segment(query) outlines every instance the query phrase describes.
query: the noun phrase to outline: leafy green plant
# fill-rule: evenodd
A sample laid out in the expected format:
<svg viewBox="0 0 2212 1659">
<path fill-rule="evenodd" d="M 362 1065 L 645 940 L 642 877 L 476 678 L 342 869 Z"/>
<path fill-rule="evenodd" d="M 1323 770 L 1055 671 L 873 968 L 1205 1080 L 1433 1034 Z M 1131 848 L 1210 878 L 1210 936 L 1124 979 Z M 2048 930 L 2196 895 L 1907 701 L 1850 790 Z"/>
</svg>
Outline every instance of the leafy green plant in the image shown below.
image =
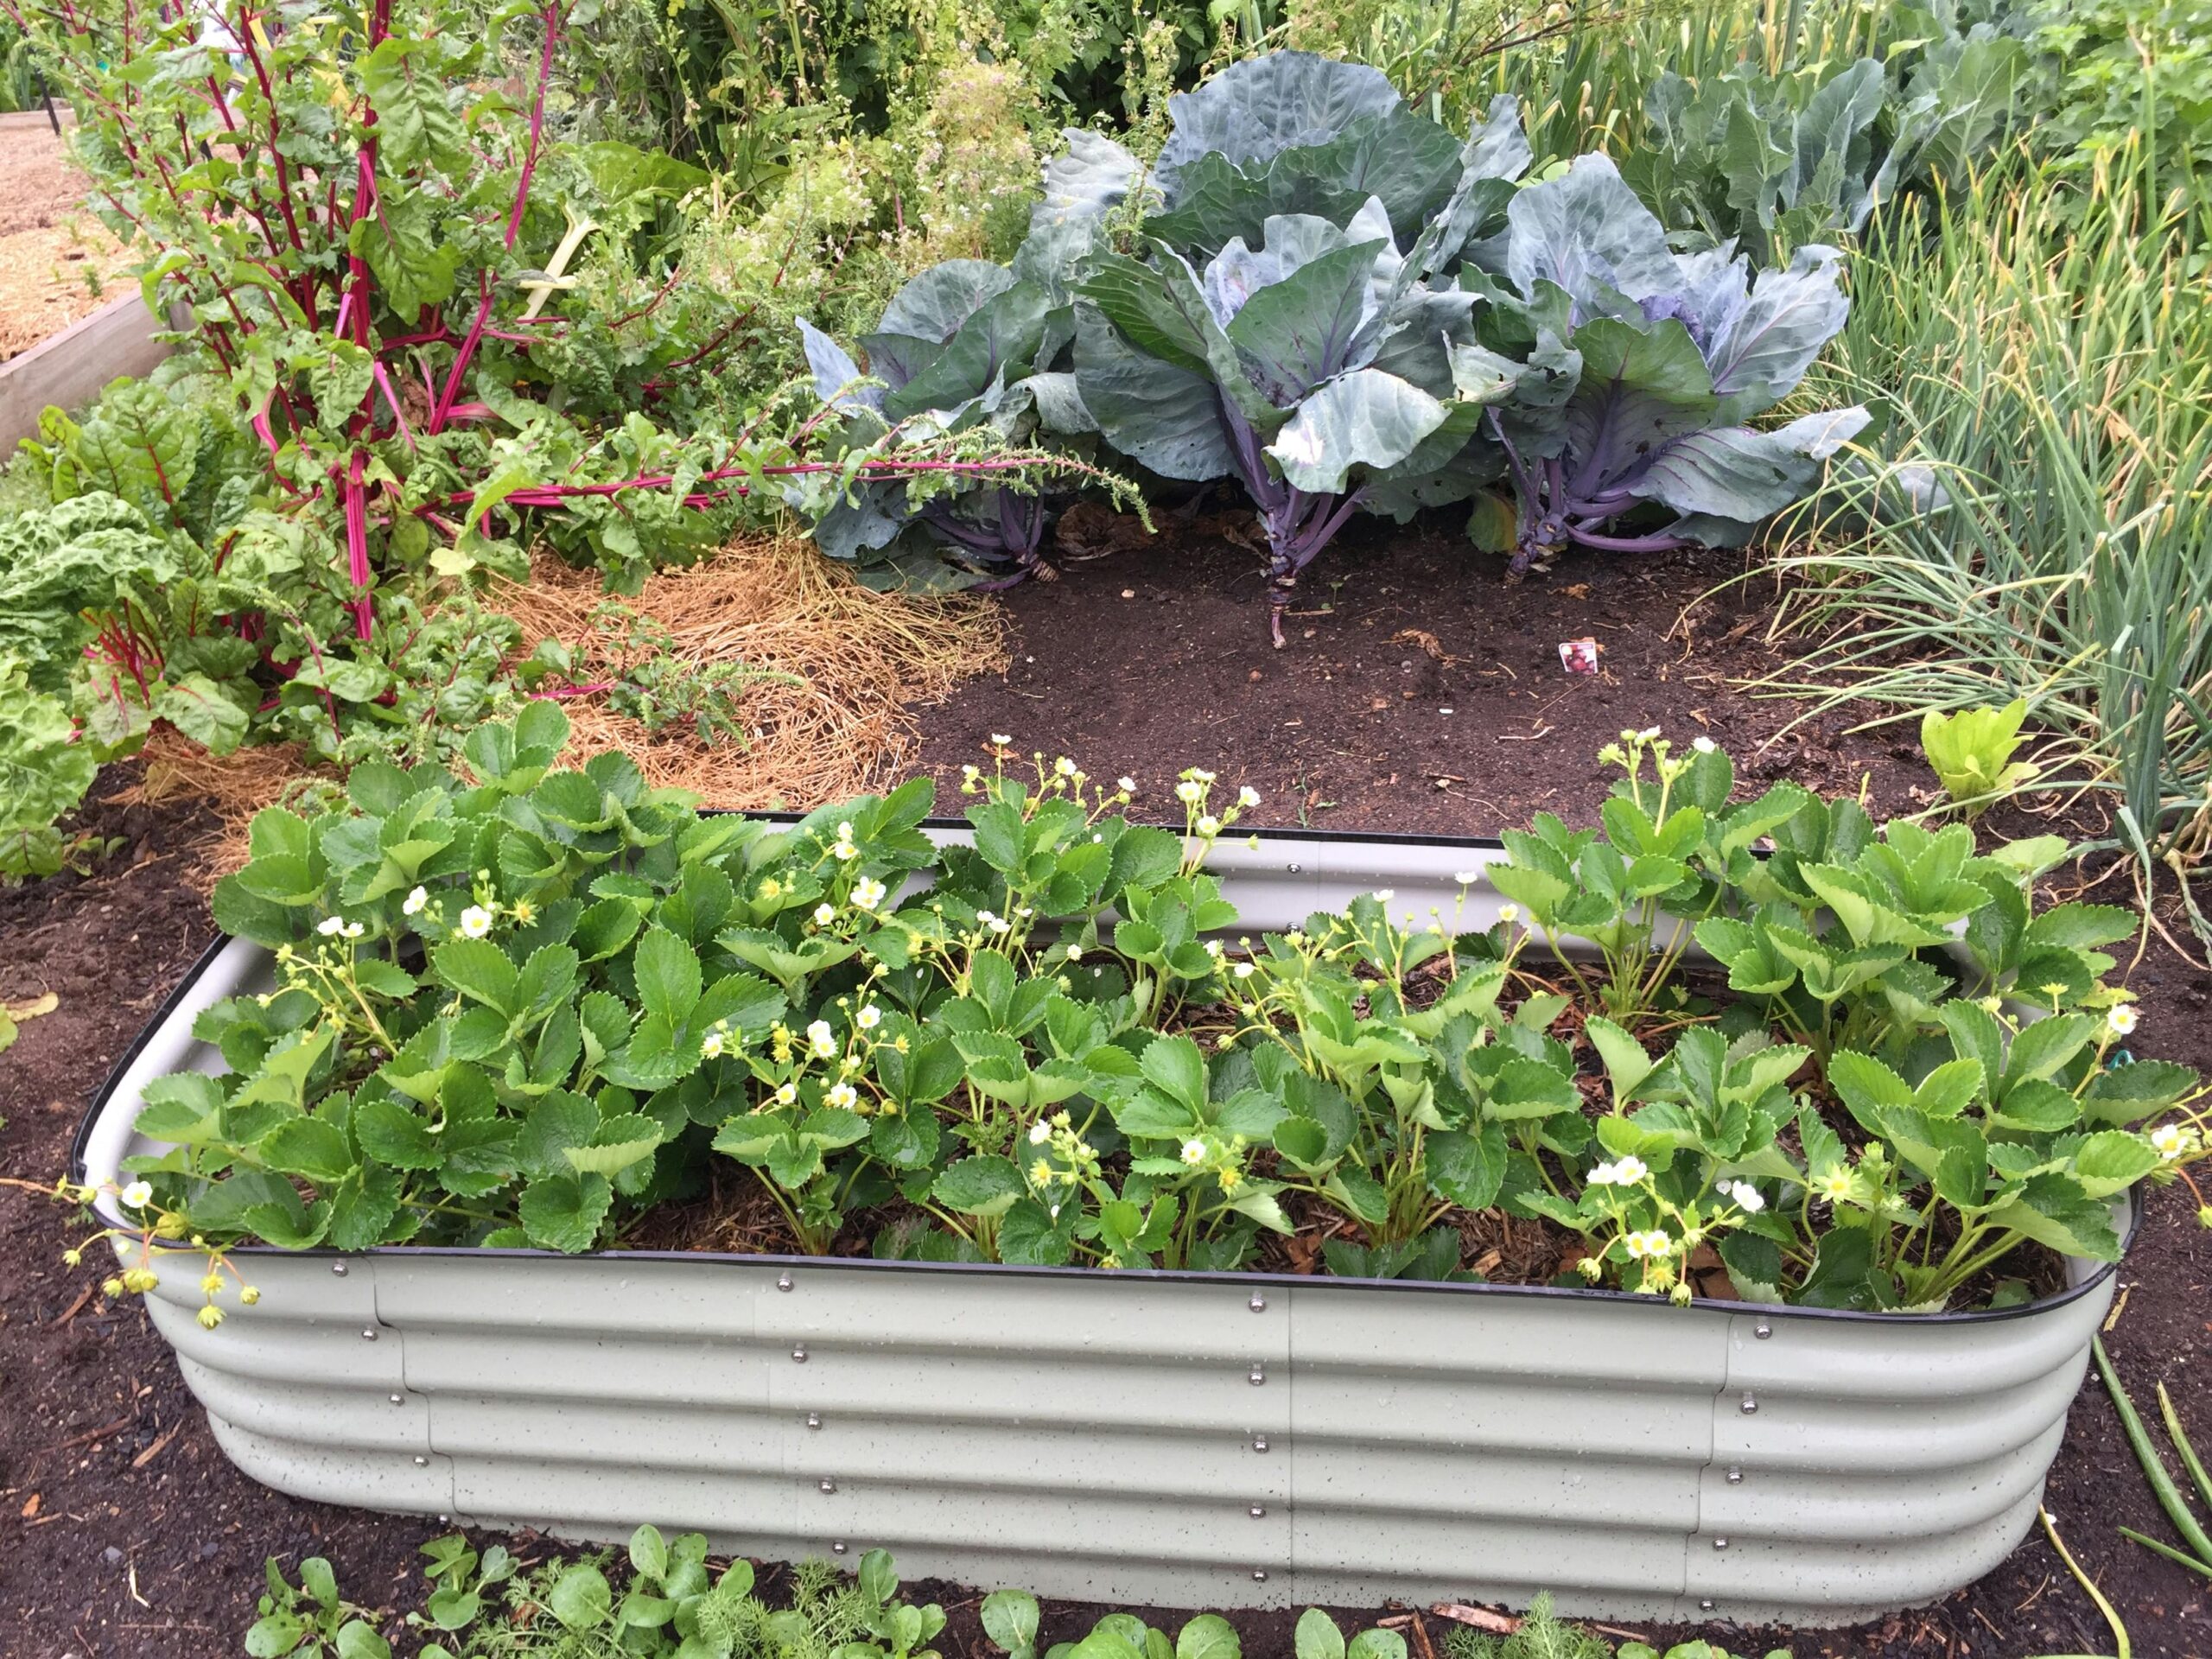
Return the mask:
<svg viewBox="0 0 2212 1659">
<path fill-rule="evenodd" d="M 1239 1659 L 1242 1645 L 1235 1627 L 1218 1614 L 1201 1613 L 1189 1621 L 1173 1637 L 1129 1613 L 1105 1615 L 1078 1641 L 1056 1643 L 1044 1651 L 1044 1659 Z M 1407 1643 L 1395 1631 L 1378 1628 L 1357 1632 L 1348 1641 L 1333 1619 L 1319 1609 L 1307 1609 L 1295 1625 L 1293 1651 L 1296 1659 L 1406 1659 Z M 1014 1659 L 1037 1659 L 1040 1611 L 1034 1598 L 1021 1591 L 999 1591 L 985 1599 L 982 1614 L 985 1633 L 994 1648 Z"/>
<path fill-rule="evenodd" d="M 2077 175 L 2093 175 L 2100 162 L 2139 143 L 2152 145 L 2160 165 L 2177 179 L 2200 174 L 2212 159 L 2212 49 L 2207 48 L 2212 14 L 2199 0 L 2090 0 L 2090 3 L 2038 4 L 2026 10 L 2034 28 L 2029 44 L 2039 54 L 2042 87 L 2050 92 L 2039 144 L 2056 168 Z"/>
<path fill-rule="evenodd" d="M 1548 1593 L 1538 1595 L 1514 1632 L 1502 1636 L 1454 1624 L 1445 1632 L 1440 1646 L 1447 1659 L 1734 1659 L 1729 1650 L 1701 1639 L 1670 1645 L 1664 1653 L 1641 1641 L 1630 1641 L 1616 1648 L 1599 1635 L 1557 1618 Z M 1772 1649 L 1764 1659 L 1791 1659 L 1789 1649 Z"/>
<path fill-rule="evenodd" d="M 265 1592 L 257 1600 L 258 1617 L 245 1636 L 245 1650 L 251 1659 L 391 1659 L 391 1648 L 377 1630 L 367 1610 L 342 1599 L 330 1561 L 321 1557 L 308 1557 L 300 1563 L 300 1584 L 296 1587 L 287 1580 L 272 1556 L 264 1566 Z"/>
<path fill-rule="evenodd" d="M 1615 1020 L 1632 1019 L 1649 1010 L 1675 974 L 1694 928 L 1721 902 L 1728 889 L 1758 879 L 1754 847 L 1814 804 L 1796 785 L 1778 784 L 1754 801 L 1731 804 L 1736 774 L 1727 756 L 1707 740 L 1681 756 L 1655 730 L 1624 730 L 1599 757 L 1622 770 L 1598 830 L 1571 830 L 1553 814 L 1538 814 L 1530 830 L 1506 832 L 1507 862 L 1491 870 L 1490 880 L 1516 906 L 1515 921 L 1525 920 L 1584 995 Z M 1597 946 L 1603 974 L 1594 983 L 1564 945 L 1569 935 Z M 1727 941 L 1700 938 L 1706 949 L 1719 955 Z"/>
<path fill-rule="evenodd" d="M 65 834 L 56 823 L 81 800 L 96 774 L 98 760 L 89 747 L 81 743 L 66 703 L 34 688 L 25 666 L 11 657 L 0 654 L 0 878 L 11 881 L 56 874 L 82 853 L 86 837 Z"/>
<path fill-rule="evenodd" d="M 931 6 L 871 7 L 849 0 L 801 7 L 788 0 L 683 0 L 651 12 L 608 8 L 583 27 L 574 74 L 579 92 L 611 129 L 649 131 L 657 143 L 715 168 L 741 192 L 774 180 L 810 136 L 841 120 L 868 134 L 895 130 L 914 81 L 927 75 L 935 32 L 948 20 Z M 1041 103 L 1081 124 L 1119 121 L 1136 113 L 1142 80 L 1138 40 L 1150 27 L 1163 36 L 1170 84 L 1188 85 L 1217 44 L 1205 5 L 1189 0 L 1141 7 L 1128 0 L 1099 0 L 1071 12 L 1033 0 L 989 0 L 957 10 L 962 38 L 990 45 L 993 59 L 1015 67 Z"/>
<path fill-rule="evenodd" d="M 666 626 L 610 597 L 595 607 L 587 624 L 588 632 L 574 645 L 549 636 L 514 671 L 518 684 L 554 697 L 602 695 L 609 710 L 637 721 L 651 733 L 687 724 L 701 743 L 731 743 L 741 747 L 748 741 L 741 708 L 750 690 L 762 684 L 798 685 L 798 676 L 741 661 L 695 664 L 678 654 L 676 635 Z"/>
<path fill-rule="evenodd" d="M 773 1608 L 754 1594 L 754 1568 L 742 1558 L 714 1570 L 702 1534 L 668 1538 L 651 1524 L 638 1528 L 622 1560 L 606 1551 L 554 1556 L 526 1567 L 498 1543 L 477 1549 L 458 1533 L 435 1538 L 422 1548 L 430 1588 L 422 1610 L 407 1614 L 406 1624 L 422 1636 L 421 1659 L 938 1659 L 929 1643 L 944 1628 L 943 1609 L 905 1603 L 890 1554 L 871 1550 L 849 1578 L 823 1560 L 803 1561 L 791 1573 L 786 1606 Z M 313 1654 L 340 1659 L 390 1659 L 391 1649 L 359 1609 L 340 1600 L 329 1563 L 318 1559 L 303 1563 L 304 1593 L 287 1586 L 271 1560 L 262 1619 L 246 1637 L 246 1652 L 255 1659 Z"/>
<path fill-rule="evenodd" d="M 12 522 L 0 555 L 0 647 L 22 658 L 41 694 L 68 694 L 89 755 L 129 753 L 159 721 L 219 753 L 269 737 L 301 741 L 329 761 L 448 757 L 471 724 L 512 710 L 515 696 L 500 668 L 512 626 L 454 597 L 496 572 L 526 578 L 525 548 L 541 541 L 632 592 L 656 566 L 696 558 L 786 479 L 822 476 L 831 491 L 900 472 L 880 450 L 842 440 L 834 458 L 802 454 L 826 416 L 789 386 L 728 385 L 713 372 L 747 321 L 716 283 L 687 266 L 687 202 L 709 176 L 673 158 L 549 120 L 565 7 L 412 0 L 333 13 L 260 12 L 240 0 L 146 22 L 124 0 L 29 16 L 0 1 L 77 101 L 76 154 L 93 181 L 93 207 L 133 247 L 148 307 L 183 318 L 189 350 L 141 383 L 120 382 L 81 418 L 48 410 L 27 462 L 56 505 Z M 916 502 L 974 474 L 1006 480 L 1034 469 L 987 432 L 912 434 Z M 52 836 L 29 825 L 14 866 L 51 867 Z M 500 79 L 516 41 L 529 67 L 512 95 Z M 38 797 L 40 811 L 69 798 L 59 785 Z"/>
<path fill-rule="evenodd" d="M 2040 772 L 2033 763 L 2012 761 L 2027 709 L 2025 699 L 2018 697 L 2000 709 L 1978 708 L 1948 714 L 1931 709 L 1923 715 L 1920 736 L 1923 752 L 1947 793 L 1972 817 L 1985 809 L 1993 799 L 2033 779 Z"/>
<path fill-rule="evenodd" d="M 935 264 L 903 286 L 861 343 L 869 356 L 870 376 L 864 378 L 851 356 L 803 318 L 798 325 L 819 397 L 846 417 L 838 441 L 866 450 L 910 423 L 951 434 L 987 427 L 1001 444 L 1027 445 L 1041 423 L 1064 430 L 1085 426 L 1071 372 L 1053 367 L 1074 336 L 1074 317 L 1057 271 L 1039 270 L 1033 277 L 986 261 L 962 259 Z M 993 483 L 916 503 L 906 484 L 884 480 L 828 500 L 815 518 L 812 532 L 824 553 L 853 564 L 869 587 L 906 586 L 932 591 L 981 583 L 1002 588 L 1035 570 L 1046 519 L 1046 503 L 1033 489 Z M 795 481 L 785 497 L 803 511 L 822 493 Z"/>
<path fill-rule="evenodd" d="M 1790 249 L 1860 231 L 1878 206 L 1912 184 L 1963 185 L 1974 164 L 1996 149 L 2024 106 L 2031 55 L 2024 43 L 1984 22 L 1961 31 L 1950 20 L 1923 10 L 1921 38 L 1893 42 L 1887 60 L 1826 58 L 1779 75 L 1750 58 L 1696 83 L 1669 69 L 1646 93 L 1645 125 L 1623 162 L 1623 176 L 1669 226 L 1694 232 L 1713 245 L 1734 240 L 1765 261 Z"/>
<path fill-rule="evenodd" d="M 428 1560 L 425 1571 L 434 1585 L 422 1613 L 409 1615 L 410 1624 L 443 1631 L 462 1630 L 478 1621 L 483 1613 L 488 1592 L 513 1578 L 517 1565 L 505 1547 L 493 1544 L 480 1554 L 468 1546 L 464 1537 L 458 1534 L 443 1535 L 421 1547 Z"/>
<path fill-rule="evenodd" d="M 532 1571 L 518 1573 L 505 1548 L 493 1545 L 479 1555 L 461 1535 L 448 1535 L 423 1547 L 435 1588 L 422 1613 L 410 1615 L 409 1622 L 442 1633 L 423 1647 L 423 1659 L 482 1659 L 534 1654 L 568 1656 L 632 1654 L 715 1659 L 766 1650 L 797 1655 L 809 1652 L 803 1640 L 766 1642 L 780 1627 L 791 1638 L 817 1635 L 818 1620 L 802 1609 L 819 1596 L 820 1566 L 799 1574 L 793 1611 L 773 1614 L 753 1596 L 753 1568 L 745 1560 L 734 1560 L 717 1575 L 709 1571 L 704 1535 L 691 1533 L 670 1541 L 649 1523 L 634 1532 L 627 1551 L 628 1583 L 621 1584 L 619 1567 L 605 1553 L 548 1560 Z M 876 1551 L 861 1564 L 863 1582 L 888 1562 Z"/>
<path fill-rule="evenodd" d="M 1446 1659 L 1613 1659 L 1613 1646 L 1598 1636 L 1556 1618 L 1548 1592 L 1536 1596 L 1517 1629 L 1504 1636 L 1455 1624 L 1445 1630 L 1440 1646 Z"/>
<path fill-rule="evenodd" d="M 1128 822 L 1135 779 L 1099 787 L 1071 760 L 969 773 L 968 844 L 937 845 L 918 829 L 933 796 L 926 779 L 781 824 L 698 814 L 685 798 L 646 791 L 619 754 L 555 770 L 565 718 L 542 702 L 471 735 L 459 779 L 434 766 L 357 766 L 344 801 L 312 820 L 275 808 L 255 821 L 251 861 L 216 890 L 219 922 L 276 950 L 278 988 L 212 1007 L 194 1027 L 232 1068 L 153 1083 L 137 1127 L 164 1149 L 131 1157 L 117 1243 L 140 1255 L 121 1287 L 143 1290 L 181 1236 L 207 1255 L 210 1325 L 236 1239 L 359 1249 L 404 1239 L 588 1250 L 699 1183 L 714 1156 L 752 1169 L 803 1251 L 830 1253 L 857 1221 L 885 1258 L 1233 1270 L 1301 1230 L 1332 1271 L 1371 1277 L 1463 1278 L 1456 1217 L 1496 1207 L 1578 1235 L 1583 1278 L 1688 1301 L 1693 1255 L 1714 1247 L 1743 1299 L 1890 1309 L 1942 1307 L 2031 1242 L 2074 1256 L 2117 1255 L 2108 1201 L 2142 1179 L 2182 1179 L 2205 1150 L 2194 1117 L 2144 1126 L 2196 1092 L 2192 1072 L 2118 1050 L 2137 1014 L 2098 947 L 2127 931 L 2126 912 L 2075 903 L 2035 911 L 2027 884 L 2049 849 L 1979 855 L 1967 826 L 1872 825 L 1860 808 L 1787 787 L 1735 805 L 1727 757 L 1631 732 L 1623 782 L 1596 830 L 1522 837 L 1492 879 L 1529 910 L 1476 933 L 1444 913 L 1393 915 L 1386 892 L 1279 935 L 1228 943 L 1237 917 L 1203 861 L 1258 796 L 1217 803 L 1212 774 L 1192 767 L 1176 784 L 1183 833 Z M 1716 1011 L 1675 975 L 1693 934 L 1726 967 L 1732 1001 Z M 1626 990 L 1611 997 L 1570 948 L 1586 929 Z M 1543 936 L 1569 992 L 1522 959 Z"/>
<path fill-rule="evenodd" d="M 2160 1505 L 2185 1546 L 2182 1550 L 2126 1527 L 2121 1535 L 2204 1577 L 2212 1578 L 2212 1536 L 2193 1512 L 2181 1486 L 2175 1481 L 2098 1338 L 2093 1338 L 2093 1353 L 2099 1373 L 2113 1403 L 2129 1443 Z M 2157 1389 L 2161 1416 L 2171 1442 L 2201 1502 L 2212 1506 L 2212 1474 L 2209 1476 L 2161 1382 Z"/>
</svg>

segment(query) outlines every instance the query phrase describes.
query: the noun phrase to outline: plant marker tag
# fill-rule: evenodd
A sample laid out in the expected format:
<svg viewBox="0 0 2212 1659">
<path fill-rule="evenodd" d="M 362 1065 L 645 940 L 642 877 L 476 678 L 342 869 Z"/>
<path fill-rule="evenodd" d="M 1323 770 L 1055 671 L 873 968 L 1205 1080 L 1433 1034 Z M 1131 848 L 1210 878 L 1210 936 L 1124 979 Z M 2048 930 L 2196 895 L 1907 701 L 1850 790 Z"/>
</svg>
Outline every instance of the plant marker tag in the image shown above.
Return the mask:
<svg viewBox="0 0 2212 1659">
<path fill-rule="evenodd" d="M 1598 658 L 1603 648 L 1592 636 L 1576 639 L 1559 642 L 1558 649 L 1563 669 L 1571 675 L 1589 676 L 1598 673 Z"/>
</svg>

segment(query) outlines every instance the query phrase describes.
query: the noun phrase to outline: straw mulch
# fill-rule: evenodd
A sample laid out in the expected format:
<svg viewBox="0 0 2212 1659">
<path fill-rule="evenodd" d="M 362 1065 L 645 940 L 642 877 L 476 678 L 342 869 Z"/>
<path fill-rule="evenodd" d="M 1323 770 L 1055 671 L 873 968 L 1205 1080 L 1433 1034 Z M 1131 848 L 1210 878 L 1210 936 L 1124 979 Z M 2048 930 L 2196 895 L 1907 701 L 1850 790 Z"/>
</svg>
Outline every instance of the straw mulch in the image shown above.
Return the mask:
<svg viewBox="0 0 2212 1659">
<path fill-rule="evenodd" d="M 969 675 L 1006 667 L 1007 652 L 999 610 L 984 600 L 878 594 L 862 588 L 798 536 L 738 543 L 702 565 L 656 575 L 630 607 L 671 632 L 677 657 L 700 666 L 737 661 L 798 677 L 798 684 L 756 683 L 741 705 L 753 740 L 747 746 L 702 744 L 683 727 L 653 733 L 586 698 L 564 703 L 574 729 L 565 759 L 573 765 L 608 748 L 626 751 L 652 784 L 693 790 L 710 807 L 806 808 L 878 788 L 896 777 L 915 750 L 913 708 L 940 700 Z M 550 634 L 574 646 L 589 636 L 589 618 L 604 596 L 597 574 L 541 556 L 528 586 L 506 585 L 490 597 L 523 626 L 524 652 Z"/>
<path fill-rule="evenodd" d="M 1001 613 L 987 601 L 876 594 L 861 588 L 799 537 L 740 542 L 701 565 L 655 575 L 629 607 L 671 632 L 677 658 L 700 666 L 737 661 L 795 677 L 796 684 L 766 680 L 748 688 L 741 708 L 751 741 L 707 746 L 682 724 L 653 733 L 586 696 L 563 702 L 573 729 L 563 762 L 578 766 L 594 753 L 620 748 L 638 762 L 650 785 L 690 789 L 712 807 L 806 807 L 878 789 L 897 778 L 915 750 L 914 708 L 941 699 L 964 677 L 1007 665 Z M 251 748 L 219 759 L 162 727 L 147 744 L 143 776 L 113 798 L 119 804 L 192 802 L 208 810 L 208 829 L 193 848 L 201 862 L 195 880 L 207 887 L 245 860 L 247 827 L 254 812 L 331 774 L 289 745 Z M 504 584 L 489 600 L 522 625 L 524 655 L 550 634 L 575 648 L 589 640 L 591 614 L 605 597 L 598 575 L 545 556 L 536 563 L 531 584 Z"/>
<path fill-rule="evenodd" d="M 287 744 L 244 748 L 228 756 L 216 756 L 164 723 L 155 727 L 142 752 L 143 769 L 137 779 L 105 800 L 124 807 L 141 804 L 204 810 L 188 828 L 184 849 L 191 861 L 185 878 L 204 890 L 246 861 L 250 821 L 262 809 L 304 791 L 318 776 L 336 782 L 334 770 L 315 766 L 296 745 Z"/>
</svg>

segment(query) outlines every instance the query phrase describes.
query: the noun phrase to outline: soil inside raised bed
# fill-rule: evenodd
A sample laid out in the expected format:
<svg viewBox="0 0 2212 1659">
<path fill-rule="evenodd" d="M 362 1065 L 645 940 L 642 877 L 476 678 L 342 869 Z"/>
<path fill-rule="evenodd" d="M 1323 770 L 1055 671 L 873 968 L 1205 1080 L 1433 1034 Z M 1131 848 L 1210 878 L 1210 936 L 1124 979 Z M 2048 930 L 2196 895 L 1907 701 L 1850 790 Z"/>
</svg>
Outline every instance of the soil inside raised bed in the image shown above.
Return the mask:
<svg viewBox="0 0 2212 1659">
<path fill-rule="evenodd" d="M 1909 737 L 1855 737 L 1832 715 L 1769 742 L 1798 707 L 1749 700 L 1728 683 L 1780 661 L 1761 645 L 1763 585 L 1694 613 L 1686 638 L 1669 632 L 1688 598 L 1737 568 L 1723 556 L 1626 562 L 1569 558 L 1552 579 L 1503 589 L 1490 561 L 1446 537 L 1368 536 L 1325 553 L 1305 588 L 1336 608 L 1294 620 L 1288 649 L 1270 652 L 1253 554 L 1190 531 L 1089 563 L 1062 559 L 1062 581 L 1016 588 L 1007 601 L 1020 639 L 1007 675 L 976 682 L 923 719 L 924 755 L 955 804 L 959 769 L 993 731 L 1160 788 L 1181 765 L 1203 764 L 1268 796 L 1257 821 L 1420 833 L 1486 834 L 1543 808 L 1587 823 L 1609 781 L 1591 756 L 1624 725 L 1711 731 L 1751 778 L 1789 776 L 1817 789 L 1855 791 L 1865 776 L 1878 810 L 1910 810 L 1925 779 Z M 0 892 L 0 996 L 60 995 L 0 1064 L 0 1654 L 45 1659 L 232 1659 L 251 1620 L 263 1556 L 329 1555 L 353 1599 L 403 1611 L 422 1605 L 418 1545 L 441 1530 L 434 1522 L 305 1503 L 263 1489 L 227 1464 L 140 1305 L 103 1300 L 98 1267 L 65 1268 L 72 1213 L 47 1197 L 85 1105 L 146 1019 L 213 936 L 205 906 L 181 876 L 194 826 L 187 810 L 99 805 L 129 779 L 127 767 L 102 777 L 84 827 L 125 843 L 94 872 Z M 2118 1525 L 2171 1537 L 2095 1381 L 2076 1399 L 2045 1498 L 2069 1546 L 2121 1612 L 2145 1659 L 2212 1656 L 2212 1585 L 2119 1537 Z M 2103 1623 L 2038 1531 L 1982 1581 L 1935 1605 L 1841 1632 L 1700 1630 L 1741 1653 L 2005 1659 L 2113 1650 Z M 2186 1188 L 2153 1189 L 2106 1343 L 2140 1404 L 2163 1380 L 2201 1447 L 2212 1441 L 2212 1234 L 2198 1227 Z M 2154 939 L 2127 979 L 2145 1001 L 2135 1051 L 2212 1069 L 2211 977 Z M 973 1590 L 923 1583 L 909 1593 L 943 1602 L 952 1620 L 938 1645 L 950 1656 L 986 1656 Z M 1250 1659 L 1288 1659 L 1294 1613 L 1235 1614 Z M 1570 680 L 1559 669 L 1557 641 L 1593 633 L 1607 645 L 1599 677 Z M 1048 1604 L 1047 1642 L 1084 1632 L 1105 1608 Z M 1433 637 L 1440 656 L 1394 637 L 1414 628 Z M 1149 1610 L 1148 1622 L 1173 1630 L 1187 1614 Z M 1347 1630 L 1388 1610 L 1342 1610 Z"/>
</svg>

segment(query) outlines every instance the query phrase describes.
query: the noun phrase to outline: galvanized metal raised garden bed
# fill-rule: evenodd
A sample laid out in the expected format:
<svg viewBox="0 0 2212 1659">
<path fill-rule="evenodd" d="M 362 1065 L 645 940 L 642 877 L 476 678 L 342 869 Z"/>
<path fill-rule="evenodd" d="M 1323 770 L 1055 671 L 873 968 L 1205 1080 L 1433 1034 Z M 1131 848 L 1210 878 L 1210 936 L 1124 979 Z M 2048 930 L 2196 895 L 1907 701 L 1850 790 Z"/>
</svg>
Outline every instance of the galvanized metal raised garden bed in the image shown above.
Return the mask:
<svg viewBox="0 0 2212 1659">
<path fill-rule="evenodd" d="M 305 1497 L 613 1541 L 643 1522 L 709 1533 L 719 1547 L 772 1560 L 890 1548 L 904 1573 L 1092 1599 L 1187 1606 L 1348 1604 L 1448 1597 L 1522 1604 L 1541 1589 L 1580 1616 L 1843 1624 L 1943 1594 L 1994 1567 L 2027 1531 L 2114 1281 L 2110 1266 L 2075 1262 L 2067 1291 L 2024 1308 L 1928 1319 L 1704 1303 L 1686 1310 L 1599 1291 L 617 1252 L 574 1258 L 535 1252 L 388 1248 L 358 1255 L 240 1252 L 263 1300 L 210 1333 L 195 1324 L 197 1270 L 177 1273 L 148 1300 L 227 1454 L 260 1481 Z M 1383 887 L 1416 911 L 1456 902 L 1455 873 L 1496 854 L 1491 845 L 1281 834 L 1220 851 L 1212 865 L 1255 932 Z M 235 942 L 210 953 L 118 1070 L 79 1137 L 79 1175 L 110 1179 L 133 1147 L 140 1089 L 164 1071 L 220 1063 L 189 1035 L 197 1009 L 267 981 L 266 953 Z"/>
</svg>

